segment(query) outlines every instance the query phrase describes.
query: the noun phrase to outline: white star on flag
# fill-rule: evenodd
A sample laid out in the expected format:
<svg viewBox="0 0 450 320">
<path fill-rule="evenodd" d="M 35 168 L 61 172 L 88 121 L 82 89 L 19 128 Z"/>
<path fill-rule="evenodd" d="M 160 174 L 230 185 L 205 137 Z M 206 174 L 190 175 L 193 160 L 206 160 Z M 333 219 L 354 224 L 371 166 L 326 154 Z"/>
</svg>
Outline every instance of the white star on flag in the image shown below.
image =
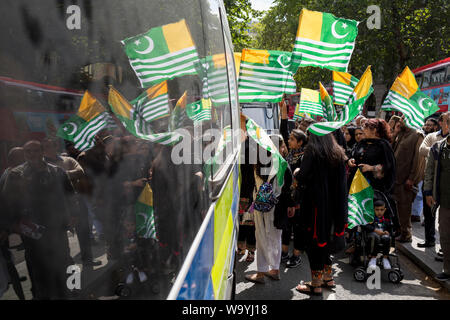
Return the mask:
<svg viewBox="0 0 450 320">
<path fill-rule="evenodd" d="M 343 23 L 342 26 L 343 29 L 346 29 L 347 28 L 347 24 L 345 23 Z"/>
</svg>

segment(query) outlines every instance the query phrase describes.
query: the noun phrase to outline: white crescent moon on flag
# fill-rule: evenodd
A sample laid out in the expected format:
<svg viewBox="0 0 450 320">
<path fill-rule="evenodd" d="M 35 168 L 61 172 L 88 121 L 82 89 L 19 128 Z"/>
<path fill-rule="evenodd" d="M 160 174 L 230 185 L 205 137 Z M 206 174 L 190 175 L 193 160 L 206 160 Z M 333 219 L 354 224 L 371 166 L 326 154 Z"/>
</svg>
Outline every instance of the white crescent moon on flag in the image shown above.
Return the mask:
<svg viewBox="0 0 450 320">
<path fill-rule="evenodd" d="M 148 36 L 144 36 L 144 38 L 148 41 L 148 45 L 147 49 L 146 49 L 142 51 L 135 50 L 135 52 L 139 53 L 140 54 L 149 54 L 154 48 L 154 43 L 152 39 Z"/>
<path fill-rule="evenodd" d="M 284 55 L 280 55 L 277 60 L 277 61 L 282 67 L 286 69 L 287 68 L 289 67 L 287 66 L 282 63 L 282 57 L 287 57 Z"/>
<path fill-rule="evenodd" d="M 421 98 L 423 99 L 419 100 L 419 105 L 422 109 L 423 110 L 428 110 L 430 106 L 431 105 L 427 106 L 423 106 L 423 102 L 424 100 L 428 100 L 428 98 Z"/>
<path fill-rule="evenodd" d="M 69 127 L 67 126 L 71 125 L 72 127 L 72 131 L 66 134 L 69 135 L 73 135 L 77 130 L 77 125 L 75 123 L 71 122 L 70 122 L 66 124 L 65 129 L 69 130 Z"/>
<path fill-rule="evenodd" d="M 335 21 L 333 24 L 331 29 L 332 33 L 333 36 L 338 39 L 342 39 L 346 37 L 350 33 L 348 32 L 344 35 L 340 35 L 336 32 L 335 27 L 336 29 L 336 25 L 338 21 Z"/>
<path fill-rule="evenodd" d="M 368 199 L 364 199 L 361 203 L 362 207 L 366 210 L 365 205 L 365 203 L 373 199 L 369 198 L 366 198 Z"/>
</svg>

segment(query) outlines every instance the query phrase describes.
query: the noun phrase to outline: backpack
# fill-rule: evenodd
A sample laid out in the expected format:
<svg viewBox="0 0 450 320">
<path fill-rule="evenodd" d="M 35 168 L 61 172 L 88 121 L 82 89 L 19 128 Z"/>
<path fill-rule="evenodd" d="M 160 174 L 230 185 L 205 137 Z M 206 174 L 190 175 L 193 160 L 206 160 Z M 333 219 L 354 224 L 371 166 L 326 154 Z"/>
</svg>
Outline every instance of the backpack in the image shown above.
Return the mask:
<svg viewBox="0 0 450 320">
<path fill-rule="evenodd" d="M 256 195 L 256 198 L 253 204 L 253 208 L 258 211 L 263 212 L 268 212 L 278 203 L 278 199 L 275 197 L 272 184 L 269 182 L 264 182 L 260 187 Z"/>
</svg>

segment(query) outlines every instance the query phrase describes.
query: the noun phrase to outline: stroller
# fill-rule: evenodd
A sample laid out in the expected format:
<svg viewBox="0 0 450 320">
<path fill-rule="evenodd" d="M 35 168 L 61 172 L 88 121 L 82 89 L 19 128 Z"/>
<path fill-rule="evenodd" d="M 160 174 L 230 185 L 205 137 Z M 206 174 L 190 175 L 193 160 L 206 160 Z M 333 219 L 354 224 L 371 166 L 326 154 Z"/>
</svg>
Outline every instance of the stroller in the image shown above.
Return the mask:
<svg viewBox="0 0 450 320">
<path fill-rule="evenodd" d="M 363 282 L 367 280 L 368 276 L 370 276 L 368 269 L 369 240 L 368 235 L 369 233 L 364 225 L 360 225 L 355 228 L 352 240 L 355 248 L 354 252 L 350 257 L 350 264 L 355 267 L 353 275 L 354 279 L 359 282 Z M 385 218 L 392 223 L 393 227 L 389 230 L 390 236 L 390 247 L 395 249 L 395 235 L 392 229 L 397 229 L 398 220 L 396 215 L 395 204 L 388 199 L 384 193 L 374 190 L 374 202 L 377 200 L 383 200 L 386 206 Z M 401 270 L 398 257 L 396 253 L 390 251 L 388 257 L 391 267 L 388 273 L 388 278 L 391 283 L 398 284 L 403 280 L 404 276 L 403 272 Z M 380 256 L 382 254 L 378 254 L 377 259 L 377 265 L 382 271 L 384 268 Z M 381 244 L 379 244 L 380 248 L 381 250 Z"/>
</svg>

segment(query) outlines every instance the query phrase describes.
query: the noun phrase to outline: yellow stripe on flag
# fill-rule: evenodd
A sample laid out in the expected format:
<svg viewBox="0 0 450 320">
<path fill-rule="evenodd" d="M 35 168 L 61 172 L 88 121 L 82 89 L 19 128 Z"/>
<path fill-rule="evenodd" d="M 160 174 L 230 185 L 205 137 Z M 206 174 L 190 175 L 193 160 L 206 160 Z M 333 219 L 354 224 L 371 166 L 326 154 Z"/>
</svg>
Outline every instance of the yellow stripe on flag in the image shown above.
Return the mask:
<svg viewBox="0 0 450 320">
<path fill-rule="evenodd" d="M 162 29 L 166 42 L 170 52 L 175 52 L 179 51 L 183 49 L 189 48 L 195 46 L 193 41 L 187 25 L 185 19 L 181 20 L 181 21 L 163 26 Z"/>
<path fill-rule="evenodd" d="M 218 69 L 225 68 L 226 65 L 225 56 L 224 54 L 216 54 L 212 56 L 212 60 L 214 65 L 214 68 Z"/>
<path fill-rule="evenodd" d="M 333 71 L 332 77 L 333 79 L 333 81 L 337 81 L 343 83 L 350 86 L 351 84 L 351 74 L 344 72 Z"/>
<path fill-rule="evenodd" d="M 86 90 L 81 102 L 77 115 L 87 121 L 87 122 L 94 118 L 100 114 L 106 111 L 105 109 L 97 99 L 93 96 L 92 96 L 90 92 Z"/>
<path fill-rule="evenodd" d="M 263 64 L 269 64 L 269 59 L 270 53 L 266 50 L 247 49 L 243 49 L 242 54 L 242 61 L 245 62 Z"/>
<path fill-rule="evenodd" d="M 153 86 L 146 90 L 147 96 L 149 99 L 153 99 L 164 94 L 167 94 L 168 92 L 167 80 Z"/>
<path fill-rule="evenodd" d="M 368 66 L 366 70 L 358 83 L 355 88 L 354 91 L 356 94 L 356 100 L 357 100 L 367 95 L 372 85 L 373 81 L 372 77 L 371 66 Z"/>
<path fill-rule="evenodd" d="M 418 88 L 418 85 L 413 74 L 407 66 L 402 72 L 396 79 L 393 84 L 391 88 L 391 90 L 396 92 L 408 99 L 417 92 Z"/>
<path fill-rule="evenodd" d="M 181 96 L 177 102 L 175 107 L 184 108 L 186 107 L 187 103 L 187 91 L 185 91 L 182 96 Z"/>
<path fill-rule="evenodd" d="M 304 88 L 302 88 L 300 97 L 301 101 L 320 102 L 319 92 L 315 90 Z"/>
<path fill-rule="evenodd" d="M 324 101 L 325 97 L 329 96 L 328 92 L 325 87 L 324 87 L 320 81 L 319 80 L 320 96 L 322 101 L 323 99 Z"/>
<path fill-rule="evenodd" d="M 149 184 L 147 182 L 146 184 L 138 199 L 138 202 L 149 206 L 153 206 L 153 193 L 151 188 Z"/>
<path fill-rule="evenodd" d="M 123 117 L 130 119 L 132 119 L 132 113 L 134 109 L 128 101 L 115 89 L 111 86 L 110 85 L 110 89 L 108 98 L 108 102 L 115 113 Z"/>
<path fill-rule="evenodd" d="M 302 9 L 299 19 L 299 24 L 297 32 L 297 38 L 304 38 L 317 41 L 321 40 L 322 27 L 323 19 L 323 13 L 315 11 L 310 11 L 306 9 Z"/>
<path fill-rule="evenodd" d="M 236 53 L 235 51 L 234 56 L 234 57 L 236 72 L 236 76 L 238 80 L 239 77 L 240 65 L 241 61 L 242 53 Z"/>
<path fill-rule="evenodd" d="M 358 193 L 367 188 L 371 186 L 369 184 L 359 169 L 358 168 L 353 179 L 350 190 L 349 189 L 349 194 L 354 194 Z"/>
</svg>

